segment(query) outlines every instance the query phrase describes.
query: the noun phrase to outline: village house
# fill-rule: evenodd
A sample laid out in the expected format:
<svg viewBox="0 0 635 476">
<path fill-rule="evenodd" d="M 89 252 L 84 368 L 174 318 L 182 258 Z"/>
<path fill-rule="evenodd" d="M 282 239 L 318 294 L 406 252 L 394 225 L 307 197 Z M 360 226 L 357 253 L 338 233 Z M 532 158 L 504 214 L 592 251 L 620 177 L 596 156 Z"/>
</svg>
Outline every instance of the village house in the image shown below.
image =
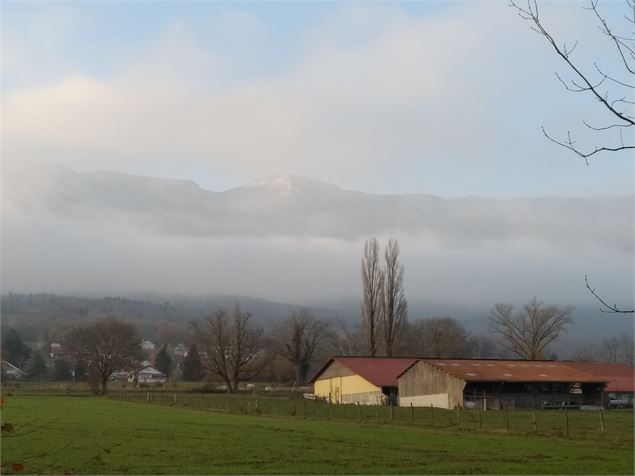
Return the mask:
<svg viewBox="0 0 635 476">
<path fill-rule="evenodd" d="M 145 351 L 150 352 L 154 351 L 156 346 L 155 345 L 152 341 L 145 339 L 141 342 L 141 348 Z"/>
<path fill-rule="evenodd" d="M 3 377 L 9 380 L 20 380 L 26 378 L 26 373 L 20 369 L 16 366 L 8 362 L 9 361 L 1 360 L 1 372 Z"/>
<path fill-rule="evenodd" d="M 58 343 L 50 343 L 49 348 L 48 356 L 53 360 L 63 360 L 72 358 L 72 357 L 62 344 Z"/>
</svg>

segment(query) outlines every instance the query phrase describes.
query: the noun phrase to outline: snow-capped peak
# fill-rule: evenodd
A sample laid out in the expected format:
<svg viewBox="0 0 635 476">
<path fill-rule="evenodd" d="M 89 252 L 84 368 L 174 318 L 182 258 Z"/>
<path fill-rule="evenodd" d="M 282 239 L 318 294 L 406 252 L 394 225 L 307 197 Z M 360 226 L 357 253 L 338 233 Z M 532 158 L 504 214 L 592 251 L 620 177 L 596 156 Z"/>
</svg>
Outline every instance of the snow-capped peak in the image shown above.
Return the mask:
<svg viewBox="0 0 635 476">
<path fill-rule="evenodd" d="M 264 187 L 271 189 L 275 189 L 286 192 L 290 193 L 295 189 L 294 182 L 294 177 L 289 175 L 281 175 L 283 176 L 278 176 L 262 178 L 251 182 L 245 188 Z"/>
</svg>

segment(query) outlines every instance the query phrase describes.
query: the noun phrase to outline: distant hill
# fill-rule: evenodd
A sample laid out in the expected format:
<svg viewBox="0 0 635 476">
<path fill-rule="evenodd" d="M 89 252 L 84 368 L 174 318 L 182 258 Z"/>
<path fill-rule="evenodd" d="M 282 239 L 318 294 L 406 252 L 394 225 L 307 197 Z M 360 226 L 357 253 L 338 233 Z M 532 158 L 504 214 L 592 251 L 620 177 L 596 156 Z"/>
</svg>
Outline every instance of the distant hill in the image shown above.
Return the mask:
<svg viewBox="0 0 635 476">
<path fill-rule="evenodd" d="M 230 310 L 237 302 L 244 311 L 252 312 L 252 323 L 269 331 L 279 322 L 300 310 L 301 306 L 242 296 L 213 296 L 207 297 L 146 295 L 142 297 L 81 297 L 50 294 L 21 294 L 11 293 L 1 296 L 2 320 L 2 327 L 14 327 L 22 331 L 27 339 L 33 341 L 60 339 L 69 327 L 105 316 L 115 316 L 134 323 L 143 337 L 160 341 L 167 332 L 174 338 L 185 339 L 189 331 L 189 324 L 194 319 L 202 317 L 220 308 Z M 336 311 L 318 307 L 306 307 L 318 318 L 334 318 L 339 315 Z"/>
<path fill-rule="evenodd" d="M 270 331 L 281 321 L 302 308 L 298 305 L 276 302 L 245 296 L 198 296 L 149 294 L 127 297 L 81 297 L 50 294 L 11 294 L 1 296 L 2 316 L 2 326 L 17 328 L 26 340 L 33 342 L 49 342 L 61 339 L 68 328 L 82 322 L 109 315 L 116 316 L 135 324 L 141 336 L 159 343 L 173 343 L 188 341 L 190 322 L 219 308 L 229 309 L 239 302 L 241 308 L 252 313 L 253 324 Z M 600 342 L 605 338 L 632 332 L 632 319 L 601 313 L 595 308 L 579 308 L 574 313 L 574 322 L 554 346 L 560 358 L 570 358 L 580 342 Z M 409 305 L 410 320 L 435 317 L 452 317 L 462 322 L 474 334 L 487 336 L 490 332 L 488 323 L 489 309 L 463 306 L 449 303 L 434 303 L 414 302 Z M 341 319 L 353 325 L 359 322 L 359 302 L 353 299 L 314 303 L 306 307 L 317 317 L 323 319 Z"/>
</svg>

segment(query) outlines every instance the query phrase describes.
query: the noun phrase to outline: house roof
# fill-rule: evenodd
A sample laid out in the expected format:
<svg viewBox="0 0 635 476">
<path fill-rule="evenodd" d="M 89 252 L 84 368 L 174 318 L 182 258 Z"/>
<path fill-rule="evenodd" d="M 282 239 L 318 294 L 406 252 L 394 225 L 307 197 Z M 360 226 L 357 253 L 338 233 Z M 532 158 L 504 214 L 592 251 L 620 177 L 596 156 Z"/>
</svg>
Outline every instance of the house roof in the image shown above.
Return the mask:
<svg viewBox="0 0 635 476">
<path fill-rule="evenodd" d="M 570 382 L 603 383 L 607 382 L 609 378 L 599 375 L 594 375 L 561 362 L 551 361 L 505 360 L 471 359 L 419 359 L 465 381 L 494 381 L 517 382 Z"/>
<path fill-rule="evenodd" d="M 635 392 L 635 369 L 621 363 L 609 362 L 565 362 L 568 366 L 599 377 L 607 379 L 608 383 L 605 389 L 606 392 Z"/>
<path fill-rule="evenodd" d="M 398 385 L 397 381 L 397 377 L 404 371 L 418 360 L 417 358 L 400 358 L 378 357 L 356 357 L 334 356 L 327 361 L 316 373 L 310 381 L 312 383 L 319 379 L 320 376 L 334 361 L 346 367 L 372 384 L 379 387 L 386 386 L 396 387 Z"/>
<path fill-rule="evenodd" d="M 0 361 L 0 365 L 3 371 L 8 372 L 16 372 L 21 374 L 25 374 L 25 372 L 9 362 L 4 360 Z"/>
</svg>

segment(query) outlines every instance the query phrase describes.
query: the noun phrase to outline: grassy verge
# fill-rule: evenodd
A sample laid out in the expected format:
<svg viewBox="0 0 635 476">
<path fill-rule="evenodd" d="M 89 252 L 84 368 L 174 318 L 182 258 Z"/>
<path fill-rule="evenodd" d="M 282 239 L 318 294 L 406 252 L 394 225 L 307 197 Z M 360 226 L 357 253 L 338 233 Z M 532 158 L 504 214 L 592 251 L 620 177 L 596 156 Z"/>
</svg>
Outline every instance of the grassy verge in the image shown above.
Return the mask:
<svg viewBox="0 0 635 476">
<path fill-rule="evenodd" d="M 4 401 L 2 419 L 14 426 L 13 432 L 3 436 L 2 443 L 3 473 L 14 470 L 27 474 L 393 474 L 633 474 L 633 439 L 609 439 L 603 436 L 590 440 L 500 434 L 489 434 L 414 426 L 334 421 L 317 421 L 312 419 L 229 414 L 90 397 L 7 396 Z"/>
</svg>

